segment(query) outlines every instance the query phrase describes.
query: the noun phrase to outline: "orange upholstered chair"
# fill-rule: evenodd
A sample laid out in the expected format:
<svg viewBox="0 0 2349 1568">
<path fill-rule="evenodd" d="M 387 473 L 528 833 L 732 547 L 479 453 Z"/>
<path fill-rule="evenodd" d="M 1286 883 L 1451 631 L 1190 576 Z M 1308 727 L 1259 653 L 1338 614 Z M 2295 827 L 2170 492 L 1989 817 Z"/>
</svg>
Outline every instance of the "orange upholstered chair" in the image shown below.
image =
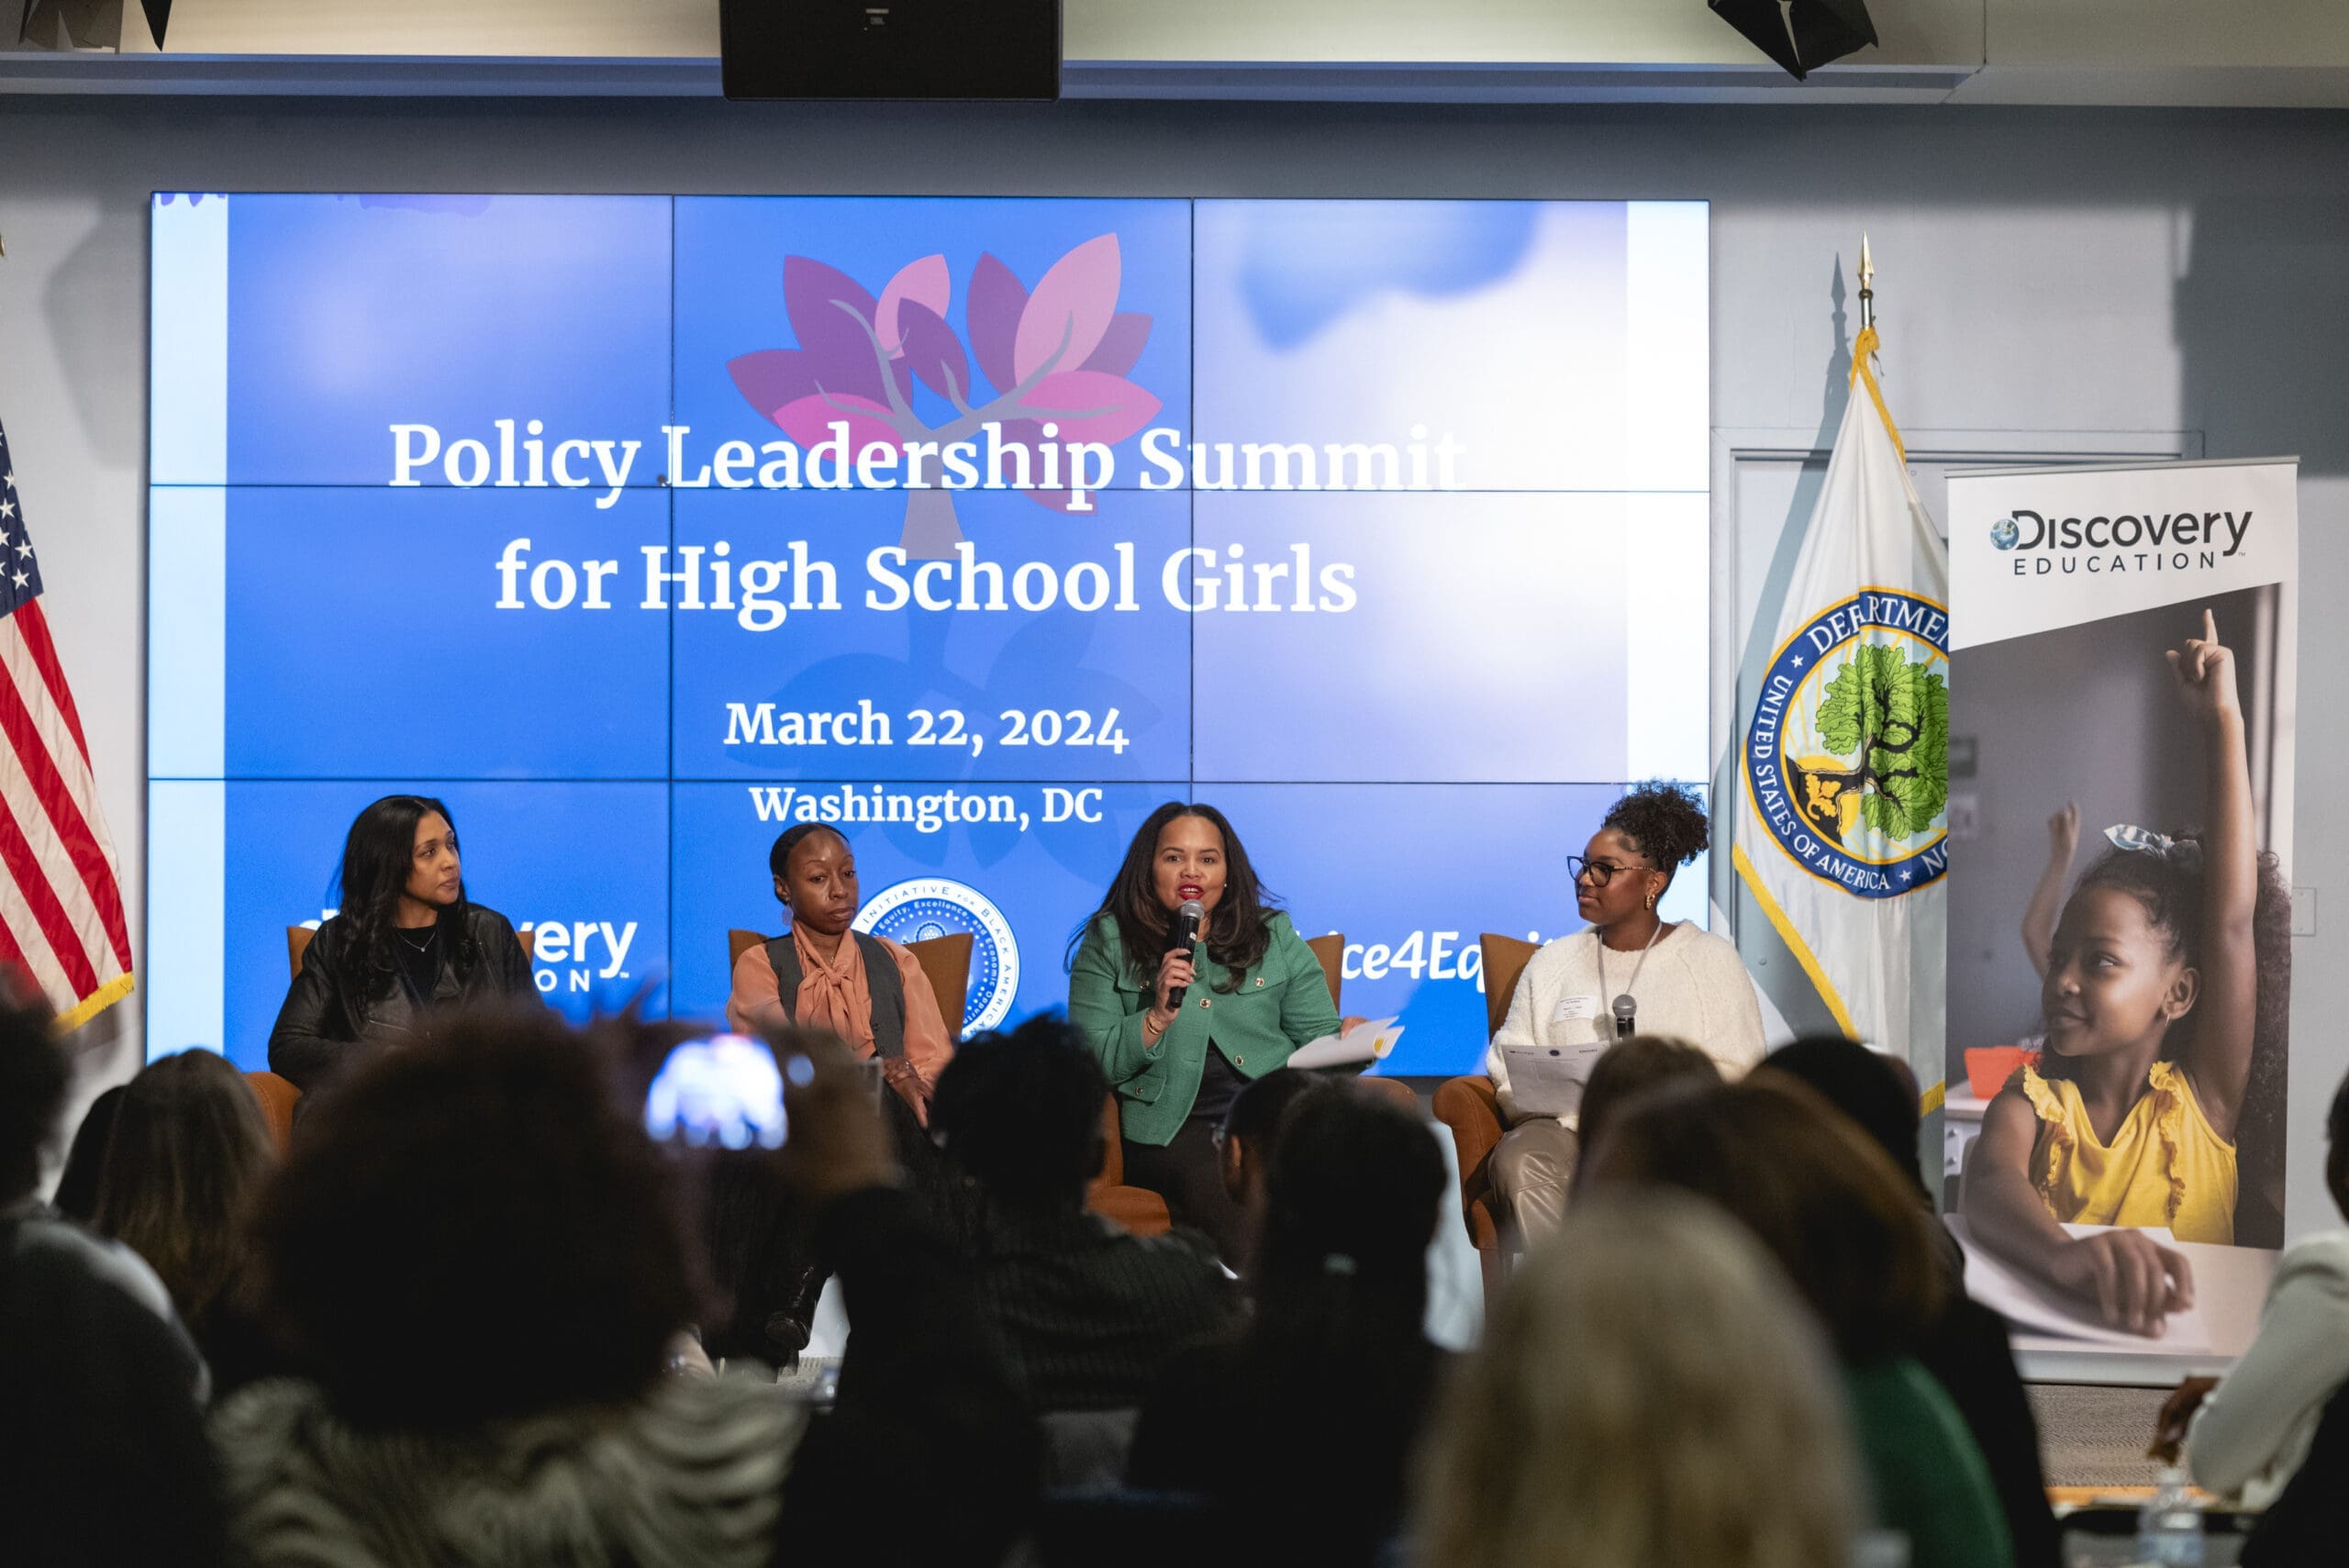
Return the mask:
<svg viewBox="0 0 2349 1568">
<path fill-rule="evenodd" d="M 1497 1095 L 1489 1078 L 1480 1073 L 1449 1079 L 1435 1091 L 1433 1112 L 1453 1132 L 1461 1177 L 1464 1220 L 1478 1253 L 1488 1299 L 1497 1292 L 1506 1266 L 1500 1210 L 1490 1182 L 1490 1155 L 1506 1130 Z M 1535 943 L 1486 932 L 1480 938 L 1489 1037 L 1498 1030 L 1525 965 L 1539 949 Z"/>
<path fill-rule="evenodd" d="M 281 1157 L 288 1151 L 295 1108 L 302 1093 L 294 1084 L 271 1071 L 248 1072 L 245 1075 L 259 1102 Z M 298 925 L 285 928 L 290 977 L 299 976 L 316 929 Z M 534 951 L 535 930 L 525 930 L 517 934 L 527 958 Z"/>
<path fill-rule="evenodd" d="M 247 1072 L 245 1078 L 258 1101 L 276 1151 L 281 1159 L 289 1151 L 295 1106 L 301 1097 L 301 1092 L 289 1081 L 272 1071 Z"/>
<path fill-rule="evenodd" d="M 1341 933 L 1332 933 L 1307 940 L 1307 944 L 1320 963 L 1333 1005 L 1342 1010 L 1341 1000 L 1342 982 L 1341 966 L 1344 939 Z"/>
<path fill-rule="evenodd" d="M 970 932 L 957 932 L 907 944 L 931 986 L 951 1040 L 960 1040 L 967 1008 L 970 964 L 974 940 Z"/>
<path fill-rule="evenodd" d="M 1101 1129 L 1107 1145 L 1103 1168 L 1087 1187 L 1087 1206 L 1092 1212 L 1106 1216 L 1138 1235 L 1160 1235 L 1171 1228 L 1171 1217 L 1163 1197 L 1154 1191 L 1123 1184 L 1122 1143 L 1115 1093 L 1104 1098 Z"/>
<path fill-rule="evenodd" d="M 259 1103 L 281 1159 L 289 1150 L 295 1109 L 303 1093 L 292 1082 L 271 1071 L 247 1072 L 246 1078 Z M 298 976 L 316 929 L 297 925 L 285 928 L 290 978 Z"/>
</svg>

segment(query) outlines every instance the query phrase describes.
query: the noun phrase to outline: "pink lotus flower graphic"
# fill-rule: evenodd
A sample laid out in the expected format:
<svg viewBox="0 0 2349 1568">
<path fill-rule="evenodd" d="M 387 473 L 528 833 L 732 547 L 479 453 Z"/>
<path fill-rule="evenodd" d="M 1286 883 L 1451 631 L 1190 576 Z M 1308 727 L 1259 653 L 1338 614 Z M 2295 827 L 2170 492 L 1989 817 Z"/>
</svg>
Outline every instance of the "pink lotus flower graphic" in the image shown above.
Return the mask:
<svg viewBox="0 0 2349 1568">
<path fill-rule="evenodd" d="M 842 272 L 807 257 L 786 256 L 784 270 L 785 307 L 798 347 L 758 350 L 729 361 L 729 371 L 746 400 L 804 450 L 830 439 L 832 424 L 845 421 L 852 453 L 871 442 L 948 444 L 978 439 L 988 423 L 1000 424 L 1003 445 L 1026 449 L 1031 479 L 1041 475 L 1047 441 L 1115 444 L 1141 431 L 1161 410 L 1161 400 L 1127 378 L 1149 340 L 1151 316 L 1117 311 L 1122 271 L 1118 238 L 1113 232 L 1083 242 L 1054 261 L 1030 290 L 993 253 L 982 254 L 967 279 L 964 314 L 969 350 L 948 323 L 952 290 L 949 264 L 941 253 L 906 263 L 874 296 Z M 962 537 L 952 491 L 941 487 L 941 458 L 934 449 L 917 459 L 924 488 L 909 488 L 902 543 L 911 558 L 948 558 Z M 912 406 L 917 380 L 953 408 L 953 417 L 932 426 Z M 1066 511 L 1072 494 L 1065 488 L 1026 490 L 1041 505 Z"/>
</svg>

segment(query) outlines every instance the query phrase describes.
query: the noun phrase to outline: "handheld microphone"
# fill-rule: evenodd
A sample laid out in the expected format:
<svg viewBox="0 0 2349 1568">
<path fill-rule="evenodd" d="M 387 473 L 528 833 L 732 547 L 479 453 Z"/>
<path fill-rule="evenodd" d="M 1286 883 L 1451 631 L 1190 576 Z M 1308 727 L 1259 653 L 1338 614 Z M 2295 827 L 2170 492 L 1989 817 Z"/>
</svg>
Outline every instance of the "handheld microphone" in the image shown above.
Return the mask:
<svg viewBox="0 0 2349 1568">
<path fill-rule="evenodd" d="M 1636 1002 L 1631 995 L 1627 993 L 1614 998 L 1611 1008 L 1615 1026 L 1615 1038 L 1620 1040 L 1631 1038 L 1635 1032 Z"/>
<path fill-rule="evenodd" d="M 1189 953 L 1198 940 L 1206 911 L 1200 900 L 1193 899 L 1185 902 L 1179 908 L 1175 944 Z M 1168 992 L 1169 1006 L 1177 1009 L 1182 1007 L 1188 987 L 1177 985 Z"/>
</svg>

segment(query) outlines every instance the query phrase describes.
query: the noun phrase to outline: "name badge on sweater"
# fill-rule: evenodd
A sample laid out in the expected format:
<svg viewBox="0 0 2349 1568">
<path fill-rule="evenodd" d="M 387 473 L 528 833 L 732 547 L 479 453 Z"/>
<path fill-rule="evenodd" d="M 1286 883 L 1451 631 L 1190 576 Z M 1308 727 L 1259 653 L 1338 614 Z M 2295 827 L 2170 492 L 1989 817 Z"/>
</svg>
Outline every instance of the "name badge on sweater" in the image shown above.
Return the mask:
<svg viewBox="0 0 2349 1568">
<path fill-rule="evenodd" d="M 1562 996 L 1556 1004 L 1552 1016 L 1551 1022 L 1564 1022 L 1592 1019 L 1598 1016 L 1598 997 L 1588 995 Z"/>
</svg>

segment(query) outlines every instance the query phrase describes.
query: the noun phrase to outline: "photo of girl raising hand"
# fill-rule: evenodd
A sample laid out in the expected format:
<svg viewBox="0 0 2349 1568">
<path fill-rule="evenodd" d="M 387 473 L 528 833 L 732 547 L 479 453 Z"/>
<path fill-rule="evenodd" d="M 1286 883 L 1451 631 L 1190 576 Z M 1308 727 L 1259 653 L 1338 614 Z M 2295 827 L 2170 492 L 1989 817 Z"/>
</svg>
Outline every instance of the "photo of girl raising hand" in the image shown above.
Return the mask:
<svg viewBox="0 0 2349 1568">
<path fill-rule="evenodd" d="M 2108 828 L 2112 847 L 2080 876 L 2049 940 L 2040 992 L 2046 1046 L 2037 1064 L 2019 1068 L 1989 1105 L 1965 1174 L 1962 1208 L 1976 1241 L 2092 1309 L 2110 1326 L 2151 1336 L 2194 1298 L 2188 1260 L 2135 1228 L 2165 1228 L 2179 1242 L 2235 1242 L 2239 1134 L 2280 1063 L 2282 1018 L 2263 1018 L 2262 996 L 2281 997 L 2280 967 L 2288 964 L 2288 894 L 2258 844 L 2235 659 L 2206 608 L 2200 635 L 2166 652 L 2175 691 L 2199 736 L 2208 828 L 2199 837 L 2169 838 L 2136 828 Z M 2076 1238 L 2067 1223 L 2117 1228 Z"/>
</svg>

